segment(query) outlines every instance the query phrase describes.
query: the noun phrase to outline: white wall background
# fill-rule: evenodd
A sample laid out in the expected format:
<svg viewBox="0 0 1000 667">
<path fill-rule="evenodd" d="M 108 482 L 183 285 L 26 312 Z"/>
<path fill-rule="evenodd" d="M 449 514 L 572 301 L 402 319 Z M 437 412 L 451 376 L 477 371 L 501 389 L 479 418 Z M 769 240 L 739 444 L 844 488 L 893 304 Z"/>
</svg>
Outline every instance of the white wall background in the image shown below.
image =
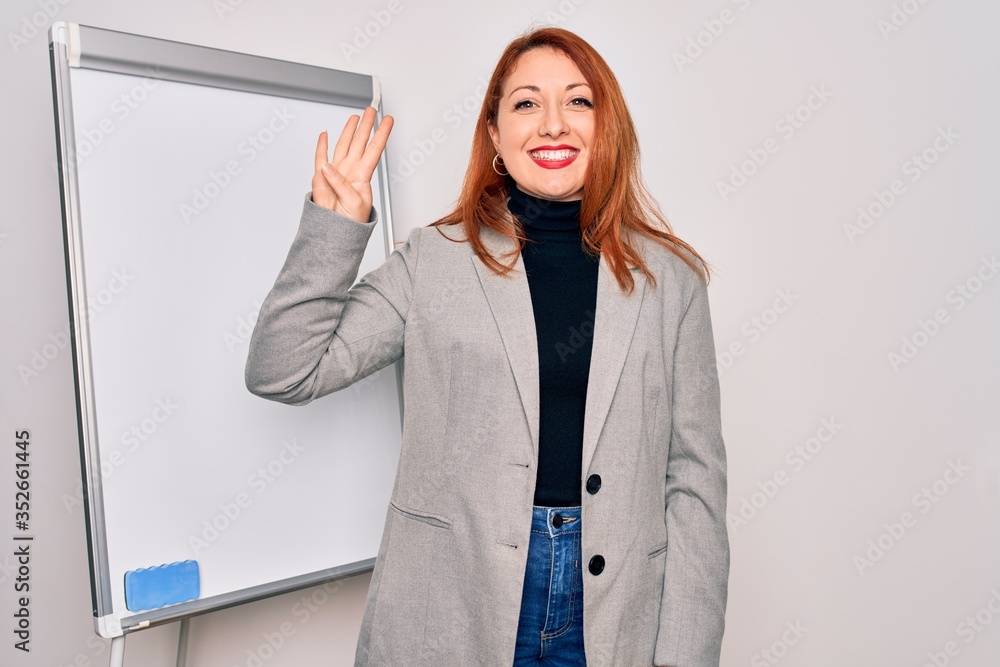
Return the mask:
<svg viewBox="0 0 1000 667">
<path fill-rule="evenodd" d="M 504 45 L 530 23 L 556 23 L 582 34 L 603 54 L 620 78 L 640 133 L 646 180 L 680 235 L 717 267 L 711 290 L 730 471 L 732 574 L 723 665 L 881 666 L 891 664 L 985 666 L 1000 662 L 1000 472 L 997 328 L 1000 301 L 997 169 L 1000 45 L 995 37 L 1000 7 L 989 2 L 729 0 L 673 3 L 547 0 L 496 2 L 181 0 L 154 3 L 115 0 L 6 0 L 0 8 L 3 155 L 0 159 L 0 443 L 0 662 L 4 665 L 95 665 L 107 662 L 108 644 L 92 634 L 83 509 L 73 502 L 79 475 L 70 353 L 57 344 L 67 316 L 46 29 L 60 20 L 378 75 L 385 85 L 384 111 L 397 119 L 387 151 L 392 171 L 405 176 L 391 187 L 397 236 L 443 215 L 457 196 L 483 85 Z M 191 665 L 350 665 L 369 579 L 366 575 L 193 619 Z M 13 650 L 14 431 L 31 429 L 33 474 L 32 653 Z M 174 665 L 175 625 L 128 636 L 126 665 Z M 44 349 L 51 357 L 35 376 L 20 373 Z M 367 26 L 375 35 L 352 53 L 343 49 Z M 372 15 L 400 10 L 375 31 Z M 873 213 L 859 225 L 859 207 Z"/>
</svg>

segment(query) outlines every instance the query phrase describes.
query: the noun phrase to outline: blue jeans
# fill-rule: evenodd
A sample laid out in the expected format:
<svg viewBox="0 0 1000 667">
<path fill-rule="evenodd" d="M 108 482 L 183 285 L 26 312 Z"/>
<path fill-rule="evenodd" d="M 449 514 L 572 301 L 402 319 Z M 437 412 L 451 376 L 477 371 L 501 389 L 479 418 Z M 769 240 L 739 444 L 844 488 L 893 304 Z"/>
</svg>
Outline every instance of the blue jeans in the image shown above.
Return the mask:
<svg viewBox="0 0 1000 667">
<path fill-rule="evenodd" d="M 583 639 L 583 586 L 581 560 L 581 507 L 554 507 L 534 506 L 531 531 L 513 667 L 543 666 L 548 667 L 585 667 L 586 662 Z"/>
</svg>

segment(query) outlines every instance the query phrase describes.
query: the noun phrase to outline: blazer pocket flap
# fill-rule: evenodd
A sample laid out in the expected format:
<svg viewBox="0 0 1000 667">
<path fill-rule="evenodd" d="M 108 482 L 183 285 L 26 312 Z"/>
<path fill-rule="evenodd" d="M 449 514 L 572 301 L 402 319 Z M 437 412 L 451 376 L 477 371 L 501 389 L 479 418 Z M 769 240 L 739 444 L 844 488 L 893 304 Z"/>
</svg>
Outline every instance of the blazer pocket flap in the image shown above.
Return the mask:
<svg viewBox="0 0 1000 667">
<path fill-rule="evenodd" d="M 452 522 L 446 518 L 439 515 L 414 510 L 402 507 L 392 500 L 389 505 L 396 511 L 404 517 L 424 523 L 435 527 L 448 529 L 452 529 Z"/>
<path fill-rule="evenodd" d="M 648 557 L 650 560 L 665 552 L 668 545 L 666 541 L 653 549 L 649 552 Z"/>
</svg>

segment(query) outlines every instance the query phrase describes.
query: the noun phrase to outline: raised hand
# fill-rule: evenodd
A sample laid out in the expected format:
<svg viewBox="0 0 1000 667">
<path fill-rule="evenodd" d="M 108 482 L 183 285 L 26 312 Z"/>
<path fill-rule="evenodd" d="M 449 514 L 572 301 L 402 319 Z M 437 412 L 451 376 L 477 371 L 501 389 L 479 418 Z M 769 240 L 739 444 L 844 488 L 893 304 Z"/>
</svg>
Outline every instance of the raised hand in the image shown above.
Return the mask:
<svg viewBox="0 0 1000 667">
<path fill-rule="evenodd" d="M 319 136 L 315 156 L 315 172 L 312 181 L 312 199 L 315 204 L 330 209 L 358 222 L 366 223 L 370 216 L 372 201 L 371 179 L 387 142 L 393 123 L 393 116 L 384 116 L 369 143 L 368 139 L 375 122 L 376 108 L 367 106 L 362 117 L 353 114 L 348 120 L 335 146 L 332 163 L 327 161 L 329 153 L 327 133 L 323 131 Z"/>
</svg>

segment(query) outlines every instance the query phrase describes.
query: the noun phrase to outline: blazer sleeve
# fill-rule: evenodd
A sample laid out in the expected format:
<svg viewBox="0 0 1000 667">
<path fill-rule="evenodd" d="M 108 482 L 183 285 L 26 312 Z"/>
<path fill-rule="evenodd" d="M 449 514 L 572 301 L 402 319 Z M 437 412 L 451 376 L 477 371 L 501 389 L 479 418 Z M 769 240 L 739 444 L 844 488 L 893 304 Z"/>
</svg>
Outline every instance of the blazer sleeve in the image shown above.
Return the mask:
<svg viewBox="0 0 1000 667">
<path fill-rule="evenodd" d="M 378 221 L 374 207 L 367 223 L 361 223 L 313 203 L 309 193 L 306 198 L 297 233 L 276 282 L 262 304 L 250 341 L 245 373 L 246 387 L 255 395 L 289 404 L 304 405 L 323 395 L 342 389 L 403 357 L 404 326 L 411 299 L 419 228 L 412 231 L 406 243 L 392 252 L 385 262 L 354 284 L 368 241 Z"/>
<path fill-rule="evenodd" d="M 726 518 L 727 492 L 727 468 L 725 447 L 721 431 L 720 391 L 707 289 L 703 281 L 697 278 L 689 304 L 679 324 L 673 361 L 672 424 L 667 468 L 665 517 L 668 543 L 658 633 L 653 663 L 672 667 L 718 667 L 724 630 L 730 558 Z"/>
</svg>

